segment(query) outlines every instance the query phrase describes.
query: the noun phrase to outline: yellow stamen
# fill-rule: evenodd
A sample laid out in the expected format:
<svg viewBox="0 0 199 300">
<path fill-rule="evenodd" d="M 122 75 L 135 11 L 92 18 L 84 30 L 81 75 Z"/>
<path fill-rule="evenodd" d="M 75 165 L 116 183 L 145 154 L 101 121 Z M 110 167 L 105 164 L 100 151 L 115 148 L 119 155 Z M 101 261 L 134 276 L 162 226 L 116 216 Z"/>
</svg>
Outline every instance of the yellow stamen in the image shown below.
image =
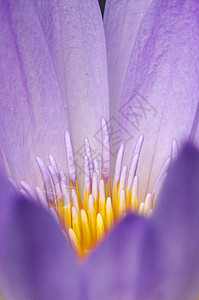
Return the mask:
<svg viewBox="0 0 199 300">
<path fill-rule="evenodd" d="M 89 225 L 91 230 L 91 234 L 92 242 L 94 243 L 96 240 L 96 212 L 94 208 L 93 199 L 92 195 L 90 195 L 89 198 L 89 206 L 88 211 Z"/>
<path fill-rule="evenodd" d="M 139 207 L 138 213 L 141 215 L 144 215 L 144 202 L 142 202 Z"/>
<path fill-rule="evenodd" d="M 75 208 L 77 212 L 78 214 L 80 210 L 80 208 L 78 200 L 77 195 L 75 191 L 76 190 L 72 190 L 72 197 L 73 205 Z"/>
<path fill-rule="evenodd" d="M 91 243 L 90 232 L 88 221 L 87 215 L 85 211 L 82 208 L 81 210 L 81 217 L 82 231 L 83 240 L 82 242 L 83 248 L 86 252 L 90 247 Z"/>
<path fill-rule="evenodd" d="M 132 189 L 130 190 L 131 196 L 130 204 L 131 208 L 131 209 L 133 212 L 137 212 L 139 207 L 138 196 L 138 178 L 136 175 L 133 182 Z"/>
<path fill-rule="evenodd" d="M 137 212 L 139 207 L 138 198 L 134 196 L 132 196 L 131 199 L 131 208 L 133 212 Z"/>
<path fill-rule="evenodd" d="M 131 200 L 132 194 L 131 190 L 128 191 L 126 187 L 125 191 L 126 197 L 126 206 L 128 211 L 132 210 L 131 209 Z"/>
<path fill-rule="evenodd" d="M 80 197 L 78 184 L 77 180 L 75 181 L 76 193 L 78 201 L 79 209 L 81 209 L 81 198 Z"/>
<path fill-rule="evenodd" d="M 121 190 L 119 197 L 118 214 L 119 218 L 120 216 L 121 218 L 126 211 L 125 196 L 125 190 Z"/>
<path fill-rule="evenodd" d="M 74 231 L 80 243 L 81 243 L 81 224 L 80 220 L 79 215 L 75 207 L 73 205 L 72 210 L 72 228 Z"/>
<path fill-rule="evenodd" d="M 112 197 L 112 202 L 114 210 L 116 206 L 117 191 L 118 187 L 115 183 L 115 181 L 113 181 Z M 115 216 L 115 211 L 113 211 L 114 213 Z"/>
<path fill-rule="evenodd" d="M 149 211 L 152 207 L 152 195 L 150 194 L 149 193 L 146 197 L 145 201 L 144 210 L 144 215 L 146 215 L 146 217 Z"/>
<path fill-rule="evenodd" d="M 104 234 L 104 225 L 103 221 L 102 216 L 99 212 L 97 215 L 97 241 L 100 241 L 102 238 Z"/>
<path fill-rule="evenodd" d="M 82 252 L 80 244 L 74 231 L 71 227 L 70 229 L 69 227 L 68 234 L 73 247 L 76 251 L 80 258 L 82 256 Z"/>
<path fill-rule="evenodd" d="M 93 199 L 94 203 L 94 207 L 97 212 L 98 210 L 98 197 L 99 199 L 98 192 L 98 182 L 97 176 L 96 172 L 94 176 L 93 174 L 92 190 Z"/>
<path fill-rule="evenodd" d="M 108 197 L 106 203 L 106 226 L 107 230 L 111 230 L 110 229 L 112 226 L 114 221 L 113 214 L 111 199 L 112 198 Z"/>
<path fill-rule="evenodd" d="M 83 207 L 85 211 L 88 211 L 88 195 L 86 191 L 84 189 L 83 194 Z"/>
<path fill-rule="evenodd" d="M 104 181 L 102 180 L 100 181 L 99 196 L 99 212 L 102 216 L 103 220 L 105 220 L 105 194 L 104 185 Z"/>
<path fill-rule="evenodd" d="M 70 204 L 67 205 L 63 207 L 64 221 L 65 228 L 70 228 L 71 226 L 71 211 Z"/>
<path fill-rule="evenodd" d="M 111 196 L 111 183 L 110 178 L 108 178 L 105 183 L 105 192 L 106 198 Z"/>
</svg>

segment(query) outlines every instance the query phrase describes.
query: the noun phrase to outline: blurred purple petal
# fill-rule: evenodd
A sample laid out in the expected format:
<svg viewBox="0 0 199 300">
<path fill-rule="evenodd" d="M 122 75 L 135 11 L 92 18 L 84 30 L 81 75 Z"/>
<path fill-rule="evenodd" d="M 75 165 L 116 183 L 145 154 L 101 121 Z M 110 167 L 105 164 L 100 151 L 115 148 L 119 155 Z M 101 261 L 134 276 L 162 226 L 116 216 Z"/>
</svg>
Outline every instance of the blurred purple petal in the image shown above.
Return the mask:
<svg viewBox="0 0 199 300">
<path fill-rule="evenodd" d="M 79 266 L 78 266 L 72 250 L 60 229 L 50 215 L 44 210 L 33 203 L 26 200 L 19 200 L 13 209 L 11 218 L 7 222 L 7 226 L 3 236 L 2 247 L 2 264 L 1 268 L 4 281 L 3 292 L 7 299 L 18 299 L 22 300 L 29 299 L 79 299 L 79 294 L 81 286 L 79 275 Z"/>
<path fill-rule="evenodd" d="M 198 252 L 199 242 L 199 152 L 189 145 L 184 148 L 176 162 L 168 174 L 159 201 L 159 205 L 145 235 L 140 253 L 141 260 L 139 262 L 139 268 L 137 269 L 136 284 L 136 299 L 143 300 L 147 299 L 151 300 L 162 299 L 176 300 L 180 299 L 184 300 L 191 299 L 195 299 L 199 292 L 198 286 L 199 276 L 199 256 Z"/>
<path fill-rule="evenodd" d="M 15 202 L 15 197 L 7 180 L 3 175 L 3 174 L 0 169 L 0 196 L 1 194 L 0 203 L 0 253 L 1 253 L 2 241 L 2 236 L 5 226 L 6 223 L 9 217 L 9 215 Z M 0 265 L 1 263 L 1 254 L 0 255 Z"/>
<path fill-rule="evenodd" d="M 1 194 L 0 201 L 0 269 L 1 270 L 3 259 L 2 250 L 3 252 L 3 239 L 8 220 L 10 219 L 13 207 L 15 205 L 16 201 L 16 197 L 11 189 L 11 188 L 6 177 L 4 177 L 4 172 L 3 173 L 0 169 L 0 196 Z M 2 273 L 0 270 L 0 289 L 1 291 L 3 286 L 3 281 L 4 279 L 2 275 Z"/>
<path fill-rule="evenodd" d="M 199 246 L 199 153 L 195 148 L 190 145 L 186 145 L 172 169 L 169 173 L 161 194 L 158 208 L 154 218 L 154 222 L 159 231 L 161 242 L 161 255 L 163 264 L 160 269 L 164 270 L 165 279 L 170 286 L 170 295 L 173 295 L 174 299 L 194 299 L 195 293 L 197 291 L 199 295 L 199 288 L 198 284 L 199 280 L 199 254 L 198 250 Z"/>
<path fill-rule="evenodd" d="M 173 136 L 181 143 L 183 139 L 187 139 L 189 137 L 197 110 L 199 89 L 199 53 L 198 49 L 199 41 L 199 28 L 198 24 L 199 16 L 199 4 L 197 0 L 185 1 L 166 1 L 154 0 L 147 12 L 139 29 L 132 52 L 124 84 L 120 106 L 119 120 L 128 132 L 124 135 L 122 131 L 122 138 L 127 141 L 130 132 L 132 137 L 131 141 L 126 144 L 126 155 L 123 161 L 130 160 L 130 151 L 141 132 L 145 134 L 145 141 L 142 153 L 143 159 L 138 170 L 140 177 L 140 186 L 142 186 L 141 197 L 151 190 L 157 175 L 163 163 L 169 154 L 171 140 Z"/>
<path fill-rule="evenodd" d="M 135 291 L 135 287 L 134 283 L 136 278 L 137 268 L 139 261 L 139 255 L 142 238 L 147 229 L 147 220 L 144 219 L 135 215 L 128 215 L 121 223 L 116 226 L 113 230 L 97 248 L 91 254 L 86 263 L 85 268 L 87 279 L 89 297 L 87 298 L 96 300 L 101 299 L 105 300 L 112 299 L 134 299 Z"/>
<path fill-rule="evenodd" d="M 40 180 L 39 170 L 35 162 L 35 155 L 39 155 L 46 160 L 49 152 L 49 144 L 51 153 L 55 155 L 59 164 L 65 162 L 64 139 L 64 131 L 67 127 L 63 103 L 59 86 L 55 70 L 40 24 L 30 0 L 0 0 L 0 42 L 1 46 L 0 51 L 0 117 L 1 121 L 0 128 L 0 136 L 3 149 L 8 163 L 13 176 L 17 181 L 25 180 L 34 187 Z"/>
<path fill-rule="evenodd" d="M 100 117 L 103 116 L 109 119 L 109 110 L 108 87 L 106 53 L 104 33 L 102 20 L 98 2 L 97 0 L 87 0 L 89 1 L 76 0 L 72 1 L 68 0 L 52 0 L 48 1 L 38 0 L 32 0 L 38 13 L 55 66 L 58 76 L 67 113 L 69 117 L 73 145 L 75 152 L 80 151 L 80 153 L 77 157 L 77 163 L 80 167 L 83 163 L 83 157 L 82 152 L 84 144 L 84 137 L 89 137 L 95 156 L 99 155 L 99 143 L 93 135 L 98 133 L 97 137 L 100 138 Z"/>
</svg>

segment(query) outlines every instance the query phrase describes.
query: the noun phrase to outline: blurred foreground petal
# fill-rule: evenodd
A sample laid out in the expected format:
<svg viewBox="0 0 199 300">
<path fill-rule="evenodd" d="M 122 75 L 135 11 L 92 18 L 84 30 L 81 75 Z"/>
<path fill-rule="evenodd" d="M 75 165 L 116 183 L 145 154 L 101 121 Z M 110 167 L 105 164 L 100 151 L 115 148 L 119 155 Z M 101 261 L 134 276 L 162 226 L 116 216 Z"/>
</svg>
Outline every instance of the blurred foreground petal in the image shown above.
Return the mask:
<svg viewBox="0 0 199 300">
<path fill-rule="evenodd" d="M 72 250 L 60 229 L 50 215 L 45 211 L 33 203 L 26 200 L 18 200 L 15 206 L 11 217 L 7 224 L 6 230 L 4 231 L 2 253 L 2 272 L 5 283 L 3 292 L 8 299 L 69 299 L 78 299 L 80 285 L 79 278 L 79 270 Z"/>
<path fill-rule="evenodd" d="M 1 253 L 2 245 L 2 237 L 4 233 L 4 230 L 10 214 L 15 203 L 16 198 L 10 187 L 8 182 L 4 176 L 3 175 L 1 171 L 0 172 L 0 265 L 2 261 Z"/>
<path fill-rule="evenodd" d="M 114 299 L 122 299 L 129 300 L 133 298 L 135 286 L 133 284 L 136 278 L 137 267 L 142 238 L 147 228 L 147 221 L 143 218 L 131 214 L 126 216 L 124 220 L 114 228 L 112 232 L 106 237 L 102 244 L 97 247 L 89 257 L 85 267 L 88 285 L 89 297 L 96 300 L 101 299 L 107 300 Z"/>
<path fill-rule="evenodd" d="M 136 291 L 137 299 L 142 300 L 146 299 L 153 300 L 160 299 L 179 300 L 195 299 L 199 292 L 198 286 L 199 278 L 199 255 L 198 251 L 199 243 L 199 152 L 191 146 L 187 145 L 183 150 L 176 162 L 168 174 L 160 196 L 158 207 L 144 240 L 142 250 L 140 254 L 142 258 L 137 274 Z"/>
</svg>

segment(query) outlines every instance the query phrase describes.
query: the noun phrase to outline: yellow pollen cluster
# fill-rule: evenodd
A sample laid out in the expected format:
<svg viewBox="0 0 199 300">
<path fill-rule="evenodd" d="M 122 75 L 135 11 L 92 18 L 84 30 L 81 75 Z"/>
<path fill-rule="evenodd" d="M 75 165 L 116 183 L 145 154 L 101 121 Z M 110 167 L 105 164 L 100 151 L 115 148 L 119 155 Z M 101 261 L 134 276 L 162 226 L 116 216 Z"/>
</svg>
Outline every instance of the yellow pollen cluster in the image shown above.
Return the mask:
<svg viewBox="0 0 199 300">
<path fill-rule="evenodd" d="M 84 189 L 83 194 L 83 202 L 80 198 L 77 180 L 74 185 L 70 182 L 70 192 L 71 196 L 70 202 L 64 205 L 64 202 L 60 199 L 56 199 L 54 203 L 51 204 L 56 211 L 63 229 L 68 236 L 79 258 L 83 258 L 104 236 L 113 226 L 120 219 L 128 212 L 133 211 L 146 216 L 151 214 L 153 209 L 153 200 L 151 194 L 148 194 L 144 202 L 142 202 L 139 206 L 137 190 L 138 192 L 138 177 L 135 176 L 132 189 L 128 191 L 126 187 L 120 190 L 119 184 L 113 183 L 111 192 L 111 186 L 109 177 L 105 182 L 102 178 L 99 182 L 93 180 L 89 194 Z"/>
</svg>

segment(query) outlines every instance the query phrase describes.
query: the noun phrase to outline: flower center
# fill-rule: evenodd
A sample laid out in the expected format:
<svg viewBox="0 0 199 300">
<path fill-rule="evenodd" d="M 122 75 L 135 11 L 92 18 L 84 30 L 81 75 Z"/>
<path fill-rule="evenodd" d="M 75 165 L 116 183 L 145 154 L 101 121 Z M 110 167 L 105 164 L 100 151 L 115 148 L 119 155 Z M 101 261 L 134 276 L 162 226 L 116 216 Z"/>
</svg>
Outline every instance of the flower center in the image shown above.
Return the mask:
<svg viewBox="0 0 199 300">
<path fill-rule="evenodd" d="M 103 118 L 101 123 L 102 141 L 102 151 L 101 164 L 97 158 L 92 158 L 92 153 L 89 141 L 85 138 L 84 176 L 83 193 L 81 198 L 77 180 L 75 160 L 73 153 L 72 145 L 69 133 L 65 133 L 66 154 L 68 175 L 66 175 L 58 169 L 57 163 L 52 155 L 49 155 L 50 164 L 47 169 L 40 157 L 36 157 L 37 162 L 40 169 L 44 185 L 44 194 L 39 187 L 36 187 L 36 196 L 27 183 L 21 182 L 22 187 L 21 191 L 31 198 L 33 198 L 51 212 L 58 222 L 72 245 L 79 258 L 84 258 L 103 238 L 120 219 L 128 212 L 135 212 L 142 215 L 147 216 L 151 215 L 156 205 L 157 192 L 171 161 L 172 155 L 176 154 L 177 146 L 175 139 L 173 143 L 171 157 L 167 159 L 157 179 L 152 192 L 147 194 L 144 201 L 140 203 L 138 199 L 138 189 L 139 179 L 136 173 L 138 165 L 140 154 L 144 139 L 143 135 L 140 136 L 135 146 L 130 166 L 128 171 L 126 166 L 122 167 L 124 151 L 124 145 L 122 144 L 119 149 L 115 165 L 115 171 L 112 186 L 110 178 L 110 147 L 108 129 L 105 121 Z"/>
</svg>

